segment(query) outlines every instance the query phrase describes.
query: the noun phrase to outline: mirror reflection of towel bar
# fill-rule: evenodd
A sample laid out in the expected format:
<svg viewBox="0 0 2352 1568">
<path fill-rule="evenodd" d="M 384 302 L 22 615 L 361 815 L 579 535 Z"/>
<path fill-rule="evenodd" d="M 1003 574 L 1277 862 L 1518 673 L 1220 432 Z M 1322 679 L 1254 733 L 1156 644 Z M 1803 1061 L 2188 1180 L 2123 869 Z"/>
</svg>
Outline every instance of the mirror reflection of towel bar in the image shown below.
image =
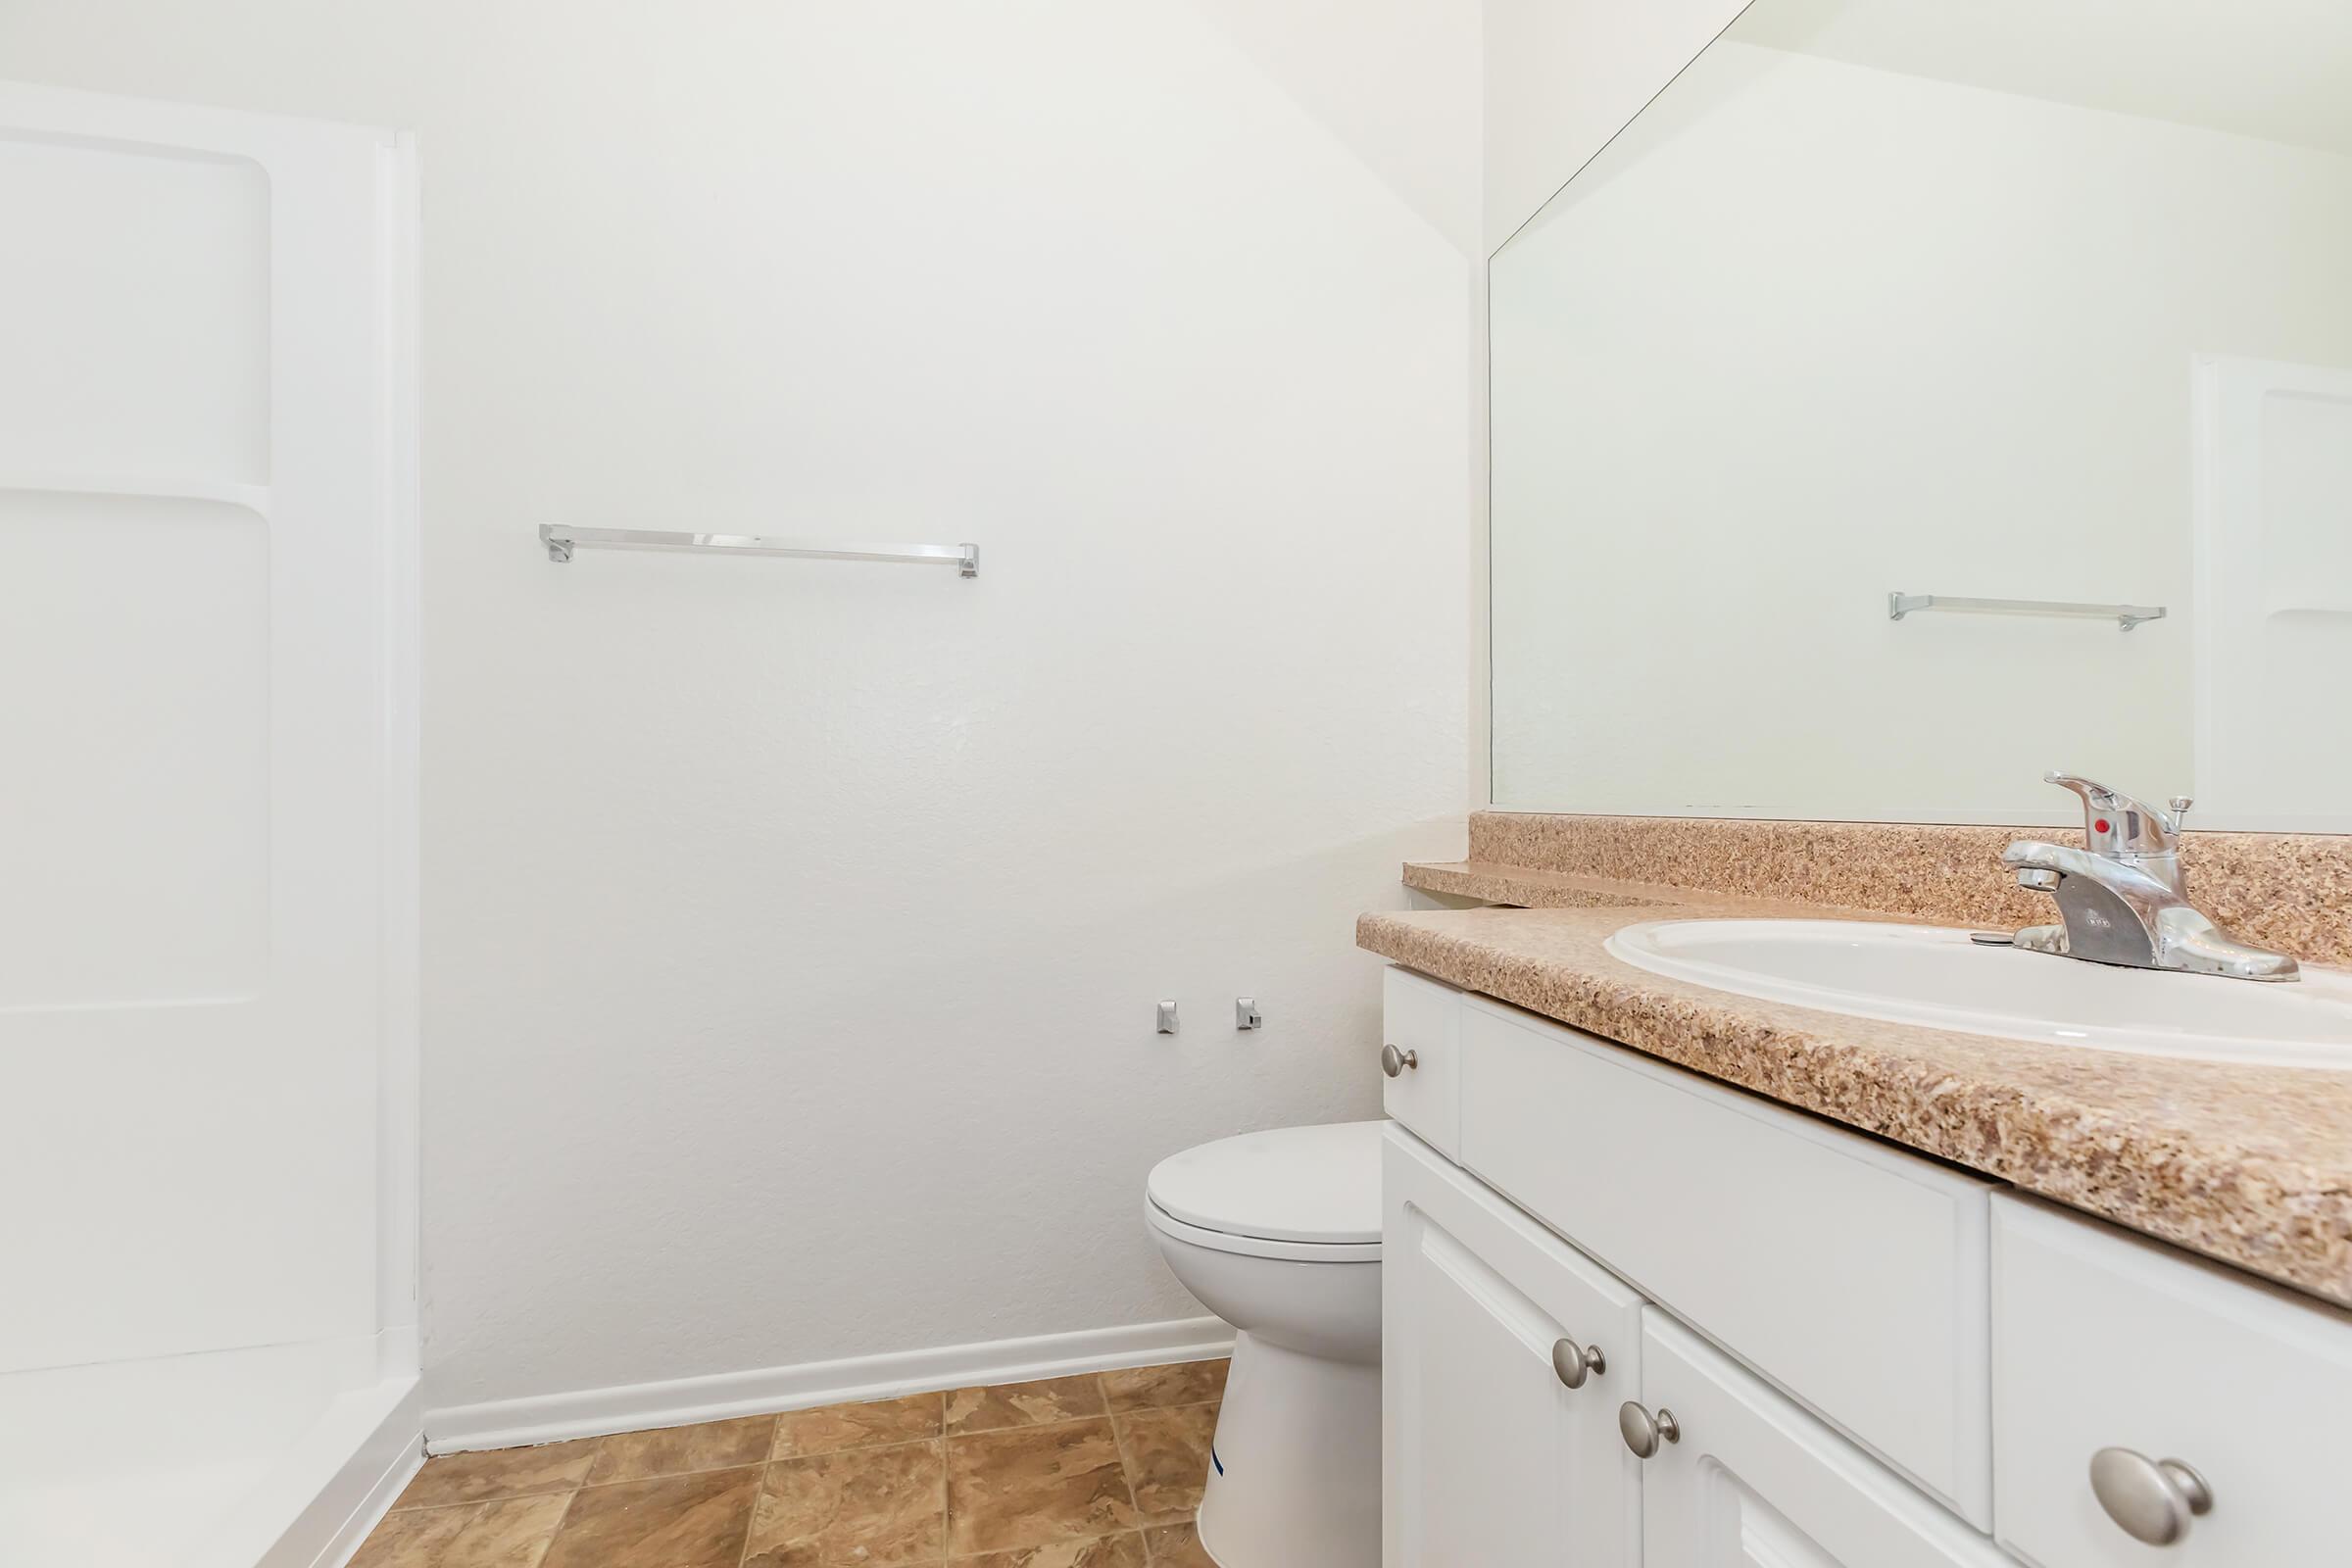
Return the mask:
<svg viewBox="0 0 2352 1568">
<path fill-rule="evenodd" d="M 1888 595 L 1889 619 L 1899 621 L 1911 612 L 1923 611 L 1946 611 L 1990 613 L 2025 614 L 2115 619 L 2127 633 L 2143 622 L 2166 617 L 2168 607 L 1919 595 L 1894 592 Z"/>
<path fill-rule="evenodd" d="M 977 577 L 978 546 L 970 543 L 952 545 L 821 543 L 743 535 L 619 528 L 576 528 L 543 523 L 537 531 L 552 563 L 569 562 L 578 548 L 695 551 L 722 554 L 956 565 L 962 578 Z"/>
</svg>

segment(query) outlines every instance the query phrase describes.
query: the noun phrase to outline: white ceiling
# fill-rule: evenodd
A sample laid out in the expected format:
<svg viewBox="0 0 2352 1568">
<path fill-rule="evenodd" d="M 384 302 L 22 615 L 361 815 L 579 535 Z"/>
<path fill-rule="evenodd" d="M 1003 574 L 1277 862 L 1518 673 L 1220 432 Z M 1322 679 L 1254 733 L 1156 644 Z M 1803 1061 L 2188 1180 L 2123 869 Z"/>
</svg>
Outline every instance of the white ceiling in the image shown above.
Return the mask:
<svg viewBox="0 0 2352 1568">
<path fill-rule="evenodd" d="M 2352 0 L 1756 0 L 1729 35 L 1747 42 L 1901 73 L 2352 154 Z"/>
</svg>

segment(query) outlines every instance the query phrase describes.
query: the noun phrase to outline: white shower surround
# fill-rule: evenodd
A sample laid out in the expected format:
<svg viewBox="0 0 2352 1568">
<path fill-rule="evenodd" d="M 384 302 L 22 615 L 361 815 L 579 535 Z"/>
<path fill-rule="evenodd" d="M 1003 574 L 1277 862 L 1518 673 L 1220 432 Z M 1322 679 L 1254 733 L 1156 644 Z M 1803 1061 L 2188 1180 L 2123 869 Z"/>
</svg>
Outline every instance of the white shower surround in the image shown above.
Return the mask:
<svg viewBox="0 0 2352 1568">
<path fill-rule="evenodd" d="M 25 1282 L 0 1313 L 0 1557 L 126 1568 L 302 1568 L 342 1557 L 417 1460 L 417 642 L 413 161 L 395 132 L 0 81 L 0 173 L 30 235 L 0 270 L 24 314 L 11 321 L 15 375 L 0 374 L 0 512 L 19 597 L 7 606 L 10 666 L 41 675 L 16 689 L 10 732 L 37 762 L 11 774 L 11 813 L 46 834 L 21 847 L 5 945 L 19 961 L 0 1000 L 0 1041 L 14 1060 L 5 1184 L 22 1201 L 8 1252 Z"/>
</svg>

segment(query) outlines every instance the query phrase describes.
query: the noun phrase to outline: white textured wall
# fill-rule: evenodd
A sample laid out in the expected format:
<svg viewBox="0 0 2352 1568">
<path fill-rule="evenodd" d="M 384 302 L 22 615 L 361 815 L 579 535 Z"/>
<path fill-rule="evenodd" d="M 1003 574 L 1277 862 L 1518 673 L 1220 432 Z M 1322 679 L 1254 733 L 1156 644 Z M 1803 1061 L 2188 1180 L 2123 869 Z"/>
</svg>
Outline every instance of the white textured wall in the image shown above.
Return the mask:
<svg viewBox="0 0 2352 1568">
<path fill-rule="evenodd" d="M 1359 908 L 1399 903 L 1398 858 L 1458 851 L 1465 711 L 1467 268 L 1453 244 L 1222 32 L 1186 5 L 608 3 L 441 0 L 391 8 L 283 0 L 14 0 L 0 11 L 0 74 L 417 127 L 424 186 L 426 1361 L 433 1401 L 460 1402 L 1191 1314 L 1141 1232 L 1140 1181 L 1158 1155 L 1225 1132 L 1375 1112 L 1376 963 L 1350 947 Z M 545 519 L 981 541 L 984 575 L 824 564 L 598 555 L 551 567 L 529 534 Z M 1185 1001 L 1182 1037 L 1150 1032 L 1160 995 Z M 1268 1028 L 1234 1034 L 1234 995 L 1256 995 Z"/>
</svg>

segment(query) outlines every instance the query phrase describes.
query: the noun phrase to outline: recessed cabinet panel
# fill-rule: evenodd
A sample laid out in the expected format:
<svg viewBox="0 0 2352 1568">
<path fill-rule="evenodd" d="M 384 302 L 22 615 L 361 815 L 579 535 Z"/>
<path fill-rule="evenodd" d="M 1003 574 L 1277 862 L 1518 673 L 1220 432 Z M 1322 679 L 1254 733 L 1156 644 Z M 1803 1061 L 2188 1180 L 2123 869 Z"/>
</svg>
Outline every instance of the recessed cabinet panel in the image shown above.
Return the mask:
<svg viewBox="0 0 2352 1568">
<path fill-rule="evenodd" d="M 1480 998 L 1463 1004 L 1460 1160 L 1572 1242 L 1981 1526 L 1991 1526 L 1986 1182 Z"/>
<path fill-rule="evenodd" d="M 0 378 L 0 477 L 26 473 L 257 484 L 270 480 L 271 210 L 270 176 L 253 160 L 124 143 L 93 144 L 0 129 L 0 208 L 10 215 L 7 243 L 0 245 L 0 337 L 11 365 Z"/>
<path fill-rule="evenodd" d="M 1384 1110 L 1449 1157 L 1458 1157 L 1458 1041 L 1463 998 L 1459 991 L 1393 965 L 1384 975 Z"/>
<path fill-rule="evenodd" d="M 1616 1432 L 1616 1407 L 1640 1388 L 1640 1298 L 1395 1128 L 1384 1154 L 1385 1247 L 1385 1536 L 1387 1568 L 1503 1568 L 1523 1564 L 1575 1564 L 1579 1568 L 1636 1568 L 1641 1553 L 1639 1473 Z"/>
<path fill-rule="evenodd" d="M 2005 1193 L 1994 1200 L 1997 1519 L 2000 1542 L 2042 1568 L 2134 1568 L 2161 1563 L 2186 1568 L 2311 1568 L 2352 1561 L 2345 1488 L 2352 1471 L 2352 1317 L 2103 1225 Z M 2179 1525 L 2179 1539 L 2161 1547 L 2132 1537 L 2103 1504 L 2091 1478 L 2092 1457 L 2103 1449 L 2123 1450 L 2105 1484 L 2125 1516 Z M 2210 1510 L 2200 1515 L 2167 1498 L 2160 1461 L 2184 1463 L 2209 1489 Z"/>
<path fill-rule="evenodd" d="M 1641 1402 L 1648 1412 L 1670 1414 L 1679 1437 L 1642 1463 L 1644 1568 L 2002 1568 L 2008 1561 L 1988 1542 L 1876 1463 L 1820 1422 L 1653 1307 L 1645 1313 Z"/>
<path fill-rule="evenodd" d="M 0 819 L 17 826 L 1 840 L 0 1009 L 247 1000 L 264 986 L 269 953 L 270 552 L 267 520 L 242 506 L 165 498 L 81 496 L 0 490 L 0 725 L 17 762 L 0 770 Z"/>
</svg>

